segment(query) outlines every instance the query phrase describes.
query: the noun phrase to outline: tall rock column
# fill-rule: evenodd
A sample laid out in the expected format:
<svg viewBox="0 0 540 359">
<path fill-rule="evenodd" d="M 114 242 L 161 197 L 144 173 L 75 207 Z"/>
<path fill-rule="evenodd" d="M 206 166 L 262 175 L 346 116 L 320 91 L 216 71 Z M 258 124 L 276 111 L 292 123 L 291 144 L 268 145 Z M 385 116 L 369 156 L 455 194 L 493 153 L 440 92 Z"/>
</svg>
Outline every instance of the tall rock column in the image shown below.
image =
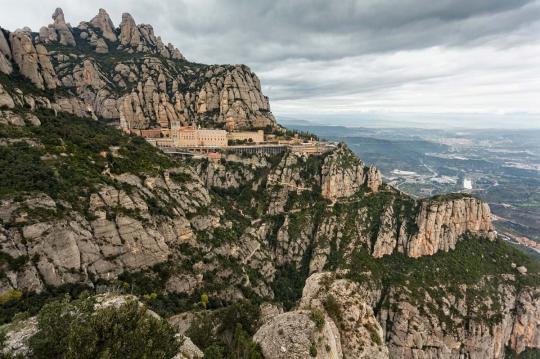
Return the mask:
<svg viewBox="0 0 540 359">
<path fill-rule="evenodd" d="M 108 14 L 104 9 L 100 8 L 98 14 L 89 22 L 94 26 L 102 31 L 102 36 L 106 39 L 112 42 L 117 41 L 117 37 L 115 31 L 114 25 Z"/>
<path fill-rule="evenodd" d="M 8 75 L 12 73 L 13 69 L 11 62 L 11 51 L 3 30 L 0 27 L 0 72 Z"/>
</svg>

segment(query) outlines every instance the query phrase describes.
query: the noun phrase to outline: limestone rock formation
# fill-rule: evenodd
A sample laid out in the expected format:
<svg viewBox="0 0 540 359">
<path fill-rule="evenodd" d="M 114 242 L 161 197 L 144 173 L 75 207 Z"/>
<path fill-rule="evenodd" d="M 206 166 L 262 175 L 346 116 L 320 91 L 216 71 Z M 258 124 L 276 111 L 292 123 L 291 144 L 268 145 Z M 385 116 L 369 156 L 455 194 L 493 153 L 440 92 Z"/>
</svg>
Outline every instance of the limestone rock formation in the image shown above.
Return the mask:
<svg viewBox="0 0 540 359">
<path fill-rule="evenodd" d="M 447 251 L 454 248 L 459 236 L 467 232 L 476 233 L 483 233 L 494 239 L 495 235 L 491 221 L 491 213 L 488 205 L 475 198 L 467 197 L 458 199 L 454 199 L 447 201 L 440 201 L 434 200 L 422 201 L 416 221 L 418 228 L 418 233 L 413 236 L 405 246 L 405 251 L 409 256 L 414 257 L 433 254 L 440 250 Z"/>
<path fill-rule="evenodd" d="M 105 10 L 101 8 L 98 13 L 90 22 L 92 25 L 101 30 L 103 37 L 108 40 L 112 42 L 117 41 L 117 38 L 114 25 L 108 14 Z"/>
<path fill-rule="evenodd" d="M 353 154 L 342 146 L 341 146 L 330 155 L 326 157 L 322 169 L 321 189 L 323 197 L 336 201 L 338 198 L 349 197 L 358 192 L 362 186 L 366 186 L 373 192 L 377 192 L 382 182 L 382 177 L 376 168 L 372 166 L 367 167 Z"/>
<path fill-rule="evenodd" d="M 30 32 L 22 30 L 18 30 L 10 34 L 11 50 L 14 62 L 18 65 L 19 71 L 31 81 L 37 87 L 41 89 L 48 88 L 53 89 L 57 87 L 57 77 L 46 48 L 40 44 L 34 46 Z"/>
<path fill-rule="evenodd" d="M 121 46 L 129 46 L 137 48 L 141 42 L 141 35 L 132 16 L 128 13 L 122 13 L 122 20 L 120 26 L 120 34 L 119 38 Z"/>
<path fill-rule="evenodd" d="M 128 194 L 110 187 L 104 187 L 90 198 L 90 212 L 95 219 L 89 220 L 73 212 L 71 218 L 35 223 L 27 223 L 18 217 L 25 213 L 23 208 L 33 208 L 51 211 L 58 211 L 58 204 L 49 197 L 44 195 L 19 203 L 9 200 L 0 202 L 0 217 L 5 224 L 16 220 L 22 227 L 9 229 L 0 226 L 0 250 L 15 258 L 24 256 L 40 258 L 26 266 L 19 272 L 11 274 L 0 282 L 0 288 L 14 288 L 31 291 L 41 291 L 45 284 L 57 286 L 66 283 L 86 282 L 89 277 L 111 279 L 127 270 L 145 268 L 166 261 L 171 253 L 170 246 L 193 238 L 193 233 L 188 220 L 182 215 L 163 221 L 153 221 L 149 213 L 149 209 L 143 198 L 151 195 L 150 188 L 155 191 L 166 190 L 186 207 L 176 209 L 181 213 L 188 213 L 209 202 L 209 194 L 200 182 L 194 182 L 191 186 L 191 198 L 186 198 L 180 187 L 172 181 L 158 178 L 147 178 L 144 186 L 139 178 L 131 177 L 128 181 L 134 181 L 140 185 L 139 193 Z M 106 212 L 118 207 L 140 213 L 140 217 L 119 214 L 113 218 L 107 218 Z M 16 237 L 18 243 L 12 241 Z"/>
<path fill-rule="evenodd" d="M 15 104 L 12 97 L 11 97 L 9 93 L 6 92 L 1 84 L 0 85 L 0 108 L 4 107 L 6 108 L 13 109 L 15 106 Z"/>
<path fill-rule="evenodd" d="M 299 306 L 303 308 L 317 309 L 325 313 L 325 320 L 334 322 L 340 333 L 343 358 L 389 358 L 388 349 L 384 342 L 384 332 L 376 318 L 368 298 L 358 284 L 346 279 L 336 279 L 333 273 L 324 272 L 311 275 L 306 281 Z"/>
<path fill-rule="evenodd" d="M 99 122 L 85 121 L 64 114 L 118 121 L 125 130 L 193 124 L 234 130 L 277 126 L 257 76 L 244 65 L 204 65 L 188 62 L 172 44 L 165 45 L 150 25 L 138 24 L 126 13 L 117 30 L 103 9 L 91 20 L 71 29 L 58 9 L 53 23 L 36 34 L 25 28 L 11 33 L 0 29 L 0 72 L 29 79 L 24 86 L 3 74 L 0 86 L 0 124 L 3 128 L 0 148 L 15 157 L 28 154 L 39 176 L 37 189 L 12 188 L 0 197 L 0 295 L 17 289 L 29 296 L 68 284 L 82 285 L 92 290 L 99 284 L 139 278 L 156 286 L 148 290 L 179 306 L 193 305 L 202 291 L 221 306 L 256 297 L 267 304 L 261 307 L 260 327 L 254 337 L 268 358 L 369 358 L 502 357 L 505 345 L 517 351 L 540 347 L 538 291 L 533 284 L 539 270 L 517 256 L 501 271 L 488 267 L 477 282 L 411 285 L 411 281 L 431 272 L 421 268 L 396 284 L 376 265 L 402 263 L 413 267 L 425 260 L 445 258 L 445 252 L 430 258 L 413 259 L 453 250 L 461 242 L 495 238 L 488 205 L 465 194 L 416 200 L 383 183 L 377 168 L 363 164 L 345 145 L 329 145 L 330 151 L 317 155 L 287 151 L 274 156 L 263 154 L 254 156 L 226 154 L 218 161 L 167 157 L 137 137 L 124 136 Z M 202 355 L 188 338 L 182 339 L 186 350 L 179 358 Z M 192 317 L 172 318 L 183 337 Z M 58 124 L 76 124 L 74 134 L 62 128 L 44 134 Z M 66 184 L 75 192 L 69 200 L 57 193 Z M 77 185 L 89 167 L 88 184 Z M 9 337 L 10 349 L 23 348 Z M 86 134 L 96 141 L 84 144 Z"/>
<path fill-rule="evenodd" d="M 71 30 L 71 26 L 65 22 L 64 14 L 61 8 L 57 8 L 53 14 L 52 19 L 54 20 L 53 29 L 57 32 L 58 36 L 58 40 L 62 45 L 69 46 L 75 46 L 76 44 L 74 37 Z"/>
<path fill-rule="evenodd" d="M 460 358 L 464 356 L 479 358 L 503 358 L 507 345 L 520 354 L 525 348 L 539 348 L 538 331 L 534 326 L 538 324 L 538 310 L 539 300 L 533 296 L 538 290 L 527 289 L 516 296 L 515 292 L 507 286 L 496 288 L 502 300 L 501 307 L 495 311 L 484 308 L 492 303 L 489 298 L 478 298 L 480 303 L 470 305 L 475 301 L 468 297 L 469 290 L 473 294 L 476 286 L 463 286 L 458 294 L 445 292 L 445 297 L 439 298 L 427 297 L 423 306 L 416 305 L 403 294 L 390 298 L 390 306 L 379 313 L 379 321 L 385 330 L 385 335 L 391 357 L 408 358 L 415 358 L 421 355 L 425 357 L 435 357 Z M 442 323 L 439 315 L 435 313 L 434 304 L 442 299 L 443 306 L 439 309 L 452 319 Z M 467 318 L 468 313 L 478 313 L 472 318 Z M 492 316 L 499 318 L 493 321 L 486 319 Z"/>
<path fill-rule="evenodd" d="M 8 75 L 12 73 L 13 69 L 11 62 L 11 51 L 3 30 L 4 29 L 0 28 L 0 72 Z"/>
<path fill-rule="evenodd" d="M 75 29 L 66 23 L 62 10 L 57 8 L 53 15 L 54 23 L 41 28 L 37 36 L 27 29 L 0 34 L 0 72 L 12 73 L 14 61 L 22 75 L 26 76 L 39 89 L 67 89 L 71 97 L 67 101 L 71 103 L 78 101 L 84 103 L 84 111 L 73 106 L 73 113 L 84 116 L 118 120 L 125 129 L 144 129 L 156 125 L 166 127 L 196 123 L 209 127 L 236 129 L 264 128 L 268 126 L 277 126 L 270 110 L 268 99 L 262 93 L 259 79 L 245 66 L 207 66 L 187 62 L 177 48 L 170 44 L 165 45 L 150 25 L 142 24 L 137 25 L 131 14 L 123 13 L 121 25 L 117 30 L 105 10 L 100 9 L 97 15 L 88 22 L 81 22 Z M 100 83 L 80 80 L 95 75 L 80 72 L 83 67 L 85 71 L 99 72 Z M 63 110 L 69 111 L 69 106 L 61 106 Z"/>
<path fill-rule="evenodd" d="M 254 341 L 260 344 L 263 354 L 266 359 L 300 359 L 313 357 L 321 359 L 326 358 L 342 358 L 341 350 L 339 340 L 339 334 L 333 322 L 325 322 L 319 329 L 311 317 L 311 312 L 308 310 L 297 310 L 299 311 L 288 312 L 278 315 L 269 322 L 263 325 L 257 332 L 254 337 Z"/>
</svg>

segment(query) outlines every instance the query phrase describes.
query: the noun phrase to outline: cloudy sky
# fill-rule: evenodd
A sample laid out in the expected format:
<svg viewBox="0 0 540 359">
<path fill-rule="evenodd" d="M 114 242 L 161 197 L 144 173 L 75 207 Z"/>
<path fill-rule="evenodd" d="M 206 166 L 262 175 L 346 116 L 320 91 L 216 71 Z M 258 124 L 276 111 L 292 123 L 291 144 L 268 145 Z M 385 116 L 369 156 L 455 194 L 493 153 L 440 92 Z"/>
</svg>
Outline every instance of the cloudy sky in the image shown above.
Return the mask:
<svg viewBox="0 0 540 359">
<path fill-rule="evenodd" d="M 410 118 L 434 119 L 441 118 L 458 123 L 481 119 L 485 122 L 500 122 L 520 127 L 540 126 L 540 0 L 346 0 L 334 1 L 274 0 L 270 1 L 242 0 L 142 0 L 136 1 L 0 0 L 0 26 L 12 30 L 26 25 L 37 31 L 39 27 L 51 22 L 50 17 L 56 6 L 62 7 L 67 21 L 73 25 L 92 18 L 101 6 L 108 11 L 115 25 L 119 24 L 122 12 L 130 12 L 137 22 L 153 24 L 156 34 L 176 45 L 188 59 L 203 63 L 245 63 L 258 74 L 276 115 L 310 120 L 357 119 L 390 117 L 395 120 Z"/>
</svg>

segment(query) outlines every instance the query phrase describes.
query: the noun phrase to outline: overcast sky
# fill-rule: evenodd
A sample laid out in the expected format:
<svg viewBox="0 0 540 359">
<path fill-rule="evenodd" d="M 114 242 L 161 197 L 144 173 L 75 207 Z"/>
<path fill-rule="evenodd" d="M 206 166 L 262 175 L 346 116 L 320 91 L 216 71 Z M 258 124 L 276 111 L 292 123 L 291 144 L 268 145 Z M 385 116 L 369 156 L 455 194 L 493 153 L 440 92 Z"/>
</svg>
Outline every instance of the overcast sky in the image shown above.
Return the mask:
<svg viewBox="0 0 540 359">
<path fill-rule="evenodd" d="M 423 117 L 430 114 L 482 114 L 486 118 L 502 116 L 523 126 L 540 126 L 540 0 L 320 0 L 274 0 L 270 1 L 242 0 L 217 1 L 207 0 L 72 1 L 64 0 L 0 0 L 0 26 L 12 30 L 26 25 L 38 32 L 40 26 L 50 23 L 52 13 L 57 6 L 62 7 L 68 22 L 75 26 L 82 20 L 90 20 L 101 6 L 106 9 L 117 27 L 123 12 L 130 12 L 138 23 L 150 23 L 163 40 L 177 46 L 189 60 L 204 63 L 246 63 L 261 79 L 264 93 L 270 97 L 272 110 L 277 115 L 308 119 L 317 116 L 327 118 L 371 114 L 421 113 Z"/>
</svg>

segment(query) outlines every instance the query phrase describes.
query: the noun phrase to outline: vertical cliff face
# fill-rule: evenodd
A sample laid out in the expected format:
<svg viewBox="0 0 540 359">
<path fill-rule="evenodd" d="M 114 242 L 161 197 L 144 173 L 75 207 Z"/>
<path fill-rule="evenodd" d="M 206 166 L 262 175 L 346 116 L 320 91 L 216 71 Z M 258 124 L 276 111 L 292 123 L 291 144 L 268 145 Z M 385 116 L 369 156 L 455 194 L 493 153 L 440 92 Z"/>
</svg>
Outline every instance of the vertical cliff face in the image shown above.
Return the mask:
<svg viewBox="0 0 540 359">
<path fill-rule="evenodd" d="M 378 258 L 396 251 L 415 258 L 426 255 L 432 255 L 440 251 L 448 251 L 455 248 L 456 243 L 463 234 L 470 233 L 484 235 L 493 240 L 496 236 L 491 221 L 491 213 L 488 205 L 476 198 L 460 194 L 437 198 L 420 200 L 409 204 L 409 212 L 402 215 L 403 208 L 396 207 L 395 203 L 384 210 L 380 217 L 380 226 L 374 244 L 373 255 Z"/>
<path fill-rule="evenodd" d="M 321 172 L 321 189 L 323 197 L 335 201 L 340 198 L 344 198 L 352 196 L 365 186 L 374 193 L 378 191 L 382 181 L 379 171 L 373 166 L 365 166 L 356 156 L 343 146 L 341 146 L 325 158 Z"/>
<path fill-rule="evenodd" d="M 410 238 L 404 249 L 407 254 L 412 257 L 417 257 L 425 255 L 431 255 L 440 250 L 447 251 L 454 248 L 457 241 L 460 236 L 467 232 L 482 234 L 486 234 L 489 238 L 494 239 L 495 235 L 491 221 L 491 213 L 488 204 L 481 201 L 475 198 L 464 197 L 453 199 L 453 198 L 438 200 L 438 199 L 422 201 L 416 221 L 418 228 L 418 232 Z"/>
<path fill-rule="evenodd" d="M 137 24 L 131 15 L 123 14 L 120 28 L 116 28 L 103 8 L 90 22 L 81 22 L 76 28 L 66 23 L 61 9 L 57 9 L 53 15 L 54 23 L 40 29 L 38 35 L 27 28 L 10 33 L 0 30 L 0 71 L 6 74 L 12 74 L 15 65 L 17 70 L 39 89 L 58 90 L 48 92 L 52 102 L 61 105 L 61 98 L 68 98 L 68 102 L 83 102 L 83 112 L 77 107 L 63 105 L 62 109 L 81 116 L 92 116 L 119 120 L 125 128 L 142 129 L 157 125 L 169 128 L 172 123 L 185 125 L 194 122 L 202 126 L 227 128 L 231 130 L 273 127 L 277 125 L 270 109 L 268 98 L 262 94 L 259 78 L 244 65 L 207 66 L 186 61 L 180 51 L 170 44 L 165 45 L 150 25 Z M 42 107 L 38 101 L 37 106 Z"/>
<path fill-rule="evenodd" d="M 408 299 L 406 294 L 397 295 L 389 301 L 389 306 L 378 313 L 379 320 L 385 331 L 385 340 L 388 346 L 391 358 L 415 358 L 420 355 L 431 357 L 461 358 L 465 356 L 476 358 L 504 358 L 506 346 L 519 353 L 528 348 L 539 348 L 537 327 L 539 323 L 538 312 L 538 290 L 529 288 L 517 293 L 511 286 L 503 285 L 497 288 L 497 294 L 501 301 L 499 307 L 486 310 L 485 306 L 490 304 L 491 298 L 479 298 L 478 303 L 470 304 L 474 301 L 469 296 L 475 294 L 485 283 L 479 283 L 478 285 L 464 286 L 457 292 L 452 293 L 444 290 L 440 294 L 445 296 L 439 309 L 443 314 L 436 314 L 437 298 L 427 297 L 421 306 Z M 491 316 L 492 320 L 485 320 Z"/>
</svg>

